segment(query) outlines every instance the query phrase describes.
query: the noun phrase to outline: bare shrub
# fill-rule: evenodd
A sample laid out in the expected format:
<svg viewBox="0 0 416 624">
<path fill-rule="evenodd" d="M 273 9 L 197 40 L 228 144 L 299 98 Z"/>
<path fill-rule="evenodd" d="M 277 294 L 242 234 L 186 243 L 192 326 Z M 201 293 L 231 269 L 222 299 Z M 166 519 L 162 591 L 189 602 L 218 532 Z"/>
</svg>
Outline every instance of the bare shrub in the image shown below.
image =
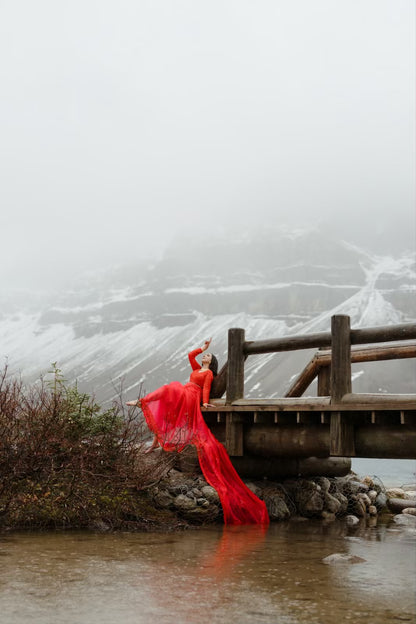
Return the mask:
<svg viewBox="0 0 416 624">
<path fill-rule="evenodd" d="M 108 409 L 103 410 L 92 397 L 79 391 L 77 385 L 68 385 L 57 367 L 53 365 L 51 381 L 40 380 L 26 388 L 21 380 L 10 377 L 6 366 L 0 376 L 0 527 L 78 527 L 91 526 L 99 520 L 114 528 L 121 527 L 128 523 L 146 523 L 152 514 L 145 497 L 140 494 L 166 474 L 170 467 L 171 458 L 159 454 L 157 461 L 149 462 L 143 452 L 147 430 L 138 410 L 126 409 L 121 398 Z"/>
</svg>

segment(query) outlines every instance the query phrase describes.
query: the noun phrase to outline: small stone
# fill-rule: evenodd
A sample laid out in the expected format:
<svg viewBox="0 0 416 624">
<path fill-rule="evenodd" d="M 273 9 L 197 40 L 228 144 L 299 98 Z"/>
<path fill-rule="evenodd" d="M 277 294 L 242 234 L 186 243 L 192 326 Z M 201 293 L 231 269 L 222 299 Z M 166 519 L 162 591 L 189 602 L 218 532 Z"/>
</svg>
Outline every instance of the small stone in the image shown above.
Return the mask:
<svg viewBox="0 0 416 624">
<path fill-rule="evenodd" d="M 201 497 L 202 497 L 202 493 L 200 489 L 196 488 L 194 488 L 192 489 L 192 493 L 197 499 Z"/>
<path fill-rule="evenodd" d="M 174 500 L 174 506 L 180 511 L 186 511 L 194 508 L 198 505 L 197 504 L 195 499 L 191 499 L 186 496 L 182 494 L 179 494 Z"/>
<path fill-rule="evenodd" d="M 330 512 L 326 510 L 323 510 L 321 514 L 322 519 L 326 521 L 326 522 L 330 522 L 335 521 L 336 517 L 335 513 Z"/>
<path fill-rule="evenodd" d="M 210 506 L 210 504 L 208 500 L 206 498 L 200 497 L 201 498 L 197 498 L 196 501 L 197 505 L 201 507 L 206 508 Z"/>
<path fill-rule="evenodd" d="M 352 527 L 357 525 L 358 523 L 359 525 L 359 518 L 351 514 L 346 516 L 346 522 L 347 526 Z"/>
<path fill-rule="evenodd" d="M 357 496 L 359 499 L 363 501 L 366 507 L 370 506 L 371 505 L 371 501 L 369 496 L 365 493 L 359 493 Z"/>
<path fill-rule="evenodd" d="M 341 553 L 335 553 L 328 556 L 323 559 L 323 563 L 331 565 L 338 564 L 353 564 L 362 563 L 366 561 L 366 560 L 356 555 L 347 554 Z"/>
<path fill-rule="evenodd" d="M 406 514 L 414 516 L 416 516 L 416 508 L 406 508 L 402 510 L 402 514 Z"/>
<path fill-rule="evenodd" d="M 373 479 L 369 476 L 368 475 L 364 477 L 362 481 L 368 488 L 374 488 L 374 483 Z"/>
<path fill-rule="evenodd" d="M 402 499 L 411 498 L 409 497 L 408 497 L 406 492 L 401 488 L 391 488 L 387 490 L 387 497 L 390 498 L 398 498 Z"/>
<path fill-rule="evenodd" d="M 377 513 L 377 509 L 375 505 L 370 505 L 368 508 L 368 513 L 372 516 L 376 516 L 378 512 Z"/>
<path fill-rule="evenodd" d="M 371 490 L 368 492 L 368 496 L 372 504 L 373 503 L 376 501 L 377 495 L 377 491 L 375 490 Z"/>
</svg>

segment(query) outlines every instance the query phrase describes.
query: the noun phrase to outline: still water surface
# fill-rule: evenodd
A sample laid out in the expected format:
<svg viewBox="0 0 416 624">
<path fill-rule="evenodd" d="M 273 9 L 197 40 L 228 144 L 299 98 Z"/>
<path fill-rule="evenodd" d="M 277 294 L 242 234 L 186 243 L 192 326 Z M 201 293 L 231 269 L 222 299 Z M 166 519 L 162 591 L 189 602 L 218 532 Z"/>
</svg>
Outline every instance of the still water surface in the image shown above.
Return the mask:
<svg viewBox="0 0 416 624">
<path fill-rule="evenodd" d="M 364 523 L 356 529 L 348 529 L 342 519 L 329 523 L 291 520 L 287 523 L 272 524 L 267 530 L 256 527 L 220 527 L 191 530 L 181 533 L 112 534 L 72 533 L 16 533 L 0 536 L 0 624 L 116 624 L 230 623 L 253 624 L 338 624 L 345 621 L 378 624 L 416 621 L 415 583 L 416 571 L 416 532 L 387 524 L 370 527 Z M 323 564 L 321 559 L 333 553 L 350 553 L 366 559 L 363 563 L 330 565 Z"/>
</svg>

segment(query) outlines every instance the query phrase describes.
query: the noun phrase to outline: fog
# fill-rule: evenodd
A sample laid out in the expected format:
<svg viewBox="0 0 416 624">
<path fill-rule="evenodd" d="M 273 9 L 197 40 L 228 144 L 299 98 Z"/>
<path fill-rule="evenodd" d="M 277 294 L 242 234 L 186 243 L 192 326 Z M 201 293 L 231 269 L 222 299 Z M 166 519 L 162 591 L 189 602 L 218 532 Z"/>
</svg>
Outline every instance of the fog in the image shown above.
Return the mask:
<svg viewBox="0 0 416 624">
<path fill-rule="evenodd" d="M 381 223 L 395 223 L 394 237 L 414 232 L 415 3 L 411 0 L 213 0 L 204 3 L 199 0 L 70 0 L 0 0 L 0 134 L 1 138 L 0 189 L 1 217 L 0 276 L 2 289 L 23 286 L 42 287 L 73 273 L 160 255 L 177 235 L 184 232 L 202 245 L 220 231 L 249 230 L 259 223 L 297 225 L 331 221 L 333 229 L 372 237 Z"/>
</svg>

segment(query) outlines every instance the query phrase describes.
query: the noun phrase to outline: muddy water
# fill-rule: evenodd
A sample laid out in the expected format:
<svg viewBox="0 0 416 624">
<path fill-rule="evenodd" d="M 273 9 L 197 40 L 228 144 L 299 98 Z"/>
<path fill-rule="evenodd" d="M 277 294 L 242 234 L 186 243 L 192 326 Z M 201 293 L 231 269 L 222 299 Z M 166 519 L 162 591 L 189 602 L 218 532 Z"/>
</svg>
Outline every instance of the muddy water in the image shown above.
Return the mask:
<svg viewBox="0 0 416 624">
<path fill-rule="evenodd" d="M 416 537 L 414 532 L 386 524 L 371 528 L 363 524 L 355 530 L 348 529 L 342 520 L 324 525 L 321 521 L 292 521 L 286 524 L 274 524 L 264 531 L 257 527 L 197 529 L 178 534 L 161 534 L 17 533 L 0 536 L 0 624 L 79 624 L 210 623 L 337 624 L 344 621 L 384 624 L 402 621 L 415 622 Z M 354 564 L 325 565 L 321 560 L 332 553 L 347 553 L 357 555 L 366 561 Z"/>
</svg>

